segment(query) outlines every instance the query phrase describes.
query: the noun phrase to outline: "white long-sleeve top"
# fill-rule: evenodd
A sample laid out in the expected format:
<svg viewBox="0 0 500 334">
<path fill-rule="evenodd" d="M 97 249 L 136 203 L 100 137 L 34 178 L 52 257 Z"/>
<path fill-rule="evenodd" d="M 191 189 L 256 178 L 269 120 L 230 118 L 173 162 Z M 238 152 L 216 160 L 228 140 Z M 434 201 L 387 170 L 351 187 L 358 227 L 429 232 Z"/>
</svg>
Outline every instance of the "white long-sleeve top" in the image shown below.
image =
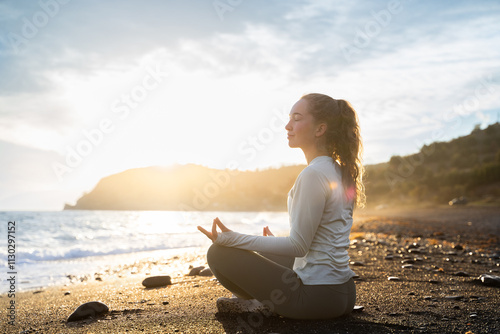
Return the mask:
<svg viewBox="0 0 500 334">
<path fill-rule="evenodd" d="M 317 285 L 340 284 L 347 282 L 355 274 L 349 267 L 349 236 L 352 225 L 353 200 L 347 198 L 343 187 L 340 166 L 329 156 L 319 156 L 312 160 L 306 168 L 300 173 L 288 195 L 288 210 L 290 218 L 290 235 L 285 237 L 273 237 L 246 235 L 232 231 L 219 233 L 215 243 L 224 246 L 274 254 L 295 257 L 294 270 L 305 285 Z"/>
</svg>

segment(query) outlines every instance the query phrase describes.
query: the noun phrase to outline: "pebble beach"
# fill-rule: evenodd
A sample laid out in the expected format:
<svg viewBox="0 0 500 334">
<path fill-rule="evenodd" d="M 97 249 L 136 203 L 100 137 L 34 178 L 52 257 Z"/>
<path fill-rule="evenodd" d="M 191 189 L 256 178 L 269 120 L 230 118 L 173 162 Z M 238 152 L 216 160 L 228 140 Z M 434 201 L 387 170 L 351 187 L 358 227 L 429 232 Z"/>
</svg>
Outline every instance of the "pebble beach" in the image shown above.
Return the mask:
<svg viewBox="0 0 500 334">
<path fill-rule="evenodd" d="M 216 298 L 232 296 L 208 273 L 193 275 L 192 268 L 206 266 L 205 249 L 196 249 L 174 257 L 158 257 L 141 260 L 131 265 L 114 266 L 85 277 L 70 277 L 72 282 L 65 285 L 16 293 L 16 309 L 14 325 L 8 323 L 5 311 L 12 299 L 5 294 L 0 296 L 1 326 L 3 333 L 500 333 L 500 207 L 463 207 L 362 211 L 356 214 L 351 237 L 350 253 L 352 270 L 356 271 L 357 309 L 349 315 L 338 319 L 317 321 L 294 320 L 260 313 L 224 314 L 217 313 Z M 66 321 L 81 304 L 98 300 L 107 306 L 107 311 L 76 321 Z M 171 276 L 170 285 L 148 288 L 141 285 L 145 279 L 152 276 L 151 272 Z"/>
</svg>

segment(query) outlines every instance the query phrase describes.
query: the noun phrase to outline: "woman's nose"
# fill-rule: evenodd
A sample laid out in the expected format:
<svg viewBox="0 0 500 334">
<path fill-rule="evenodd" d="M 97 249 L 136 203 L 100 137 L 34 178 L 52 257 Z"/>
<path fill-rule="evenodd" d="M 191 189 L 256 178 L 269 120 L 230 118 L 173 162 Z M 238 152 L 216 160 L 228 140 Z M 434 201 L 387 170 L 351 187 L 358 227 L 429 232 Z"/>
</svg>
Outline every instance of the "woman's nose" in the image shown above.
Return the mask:
<svg viewBox="0 0 500 334">
<path fill-rule="evenodd" d="M 291 131 L 292 127 L 291 129 L 291 123 L 290 125 L 291 121 L 291 119 L 285 126 L 285 130 L 290 131 Z"/>
</svg>

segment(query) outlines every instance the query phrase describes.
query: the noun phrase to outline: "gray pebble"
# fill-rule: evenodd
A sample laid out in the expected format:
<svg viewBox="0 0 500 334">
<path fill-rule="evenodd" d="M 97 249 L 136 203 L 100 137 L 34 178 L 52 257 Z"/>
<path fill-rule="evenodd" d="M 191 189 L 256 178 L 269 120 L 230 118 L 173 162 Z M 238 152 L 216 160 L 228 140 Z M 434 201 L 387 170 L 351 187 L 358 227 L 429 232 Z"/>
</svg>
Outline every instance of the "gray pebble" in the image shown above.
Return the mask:
<svg viewBox="0 0 500 334">
<path fill-rule="evenodd" d="M 499 287 L 500 285 L 500 277 L 495 275 L 483 274 L 480 277 L 481 282 L 485 285 Z"/>
<path fill-rule="evenodd" d="M 352 261 L 351 260 L 350 265 L 355 266 L 363 266 L 366 265 L 362 262 L 358 261 Z"/>
<path fill-rule="evenodd" d="M 414 243 L 410 244 L 408 247 L 407 245 L 407 249 L 416 249 L 421 247 L 420 244 L 416 243 Z"/>
<path fill-rule="evenodd" d="M 198 275 L 201 276 L 213 276 L 213 274 L 210 268 L 206 268 L 202 270 L 201 270 Z"/>
<path fill-rule="evenodd" d="M 487 255 L 488 258 L 495 259 L 500 259 L 500 252 L 496 252 L 498 253 L 494 253 Z"/>
<path fill-rule="evenodd" d="M 86 318 L 93 317 L 96 315 L 108 312 L 109 310 L 108 306 L 101 302 L 97 301 L 91 301 L 93 302 L 88 302 L 81 305 L 68 317 L 67 322 L 78 321 Z"/>
<path fill-rule="evenodd" d="M 443 298 L 450 300 L 461 300 L 465 297 L 461 295 L 448 295 L 450 296 L 446 296 Z"/>
<path fill-rule="evenodd" d="M 194 276 L 199 275 L 199 273 L 206 267 L 202 266 L 200 266 L 192 268 L 188 274 L 188 276 Z"/>
<path fill-rule="evenodd" d="M 166 275 L 162 275 L 160 276 L 154 276 L 144 279 L 141 284 L 147 288 L 159 287 L 164 286 L 171 285 L 171 277 Z"/>
</svg>

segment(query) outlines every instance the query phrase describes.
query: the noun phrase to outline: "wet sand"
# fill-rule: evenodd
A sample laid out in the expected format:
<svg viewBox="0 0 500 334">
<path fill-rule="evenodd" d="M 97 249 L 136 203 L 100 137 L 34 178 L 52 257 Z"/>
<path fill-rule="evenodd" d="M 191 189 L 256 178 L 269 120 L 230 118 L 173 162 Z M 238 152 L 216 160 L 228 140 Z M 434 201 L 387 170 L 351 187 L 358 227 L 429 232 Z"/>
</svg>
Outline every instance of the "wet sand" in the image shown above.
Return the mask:
<svg viewBox="0 0 500 334">
<path fill-rule="evenodd" d="M 474 208 L 465 206 L 457 208 L 444 207 L 440 208 L 361 211 L 357 213 L 351 237 L 350 255 L 352 269 L 356 272 L 357 304 L 365 308 L 340 319 L 317 321 L 301 321 L 253 313 L 229 315 L 218 314 L 215 304 L 217 298 L 231 296 L 213 277 L 187 276 L 190 266 L 206 265 L 204 250 L 198 250 L 173 258 L 157 258 L 125 266 L 114 267 L 86 279 L 74 277 L 72 284 L 16 294 L 16 326 L 7 325 L 6 309 L 11 299 L 3 294 L 0 299 L 2 332 L 9 333 L 468 333 L 500 333 L 500 288 L 483 284 L 478 278 L 482 273 L 500 276 L 500 208 Z M 107 304 L 110 312 L 80 321 L 67 323 L 66 319 L 80 304 L 96 300 Z M 172 286 L 146 289 L 140 283 L 154 271 L 172 276 Z"/>
</svg>

